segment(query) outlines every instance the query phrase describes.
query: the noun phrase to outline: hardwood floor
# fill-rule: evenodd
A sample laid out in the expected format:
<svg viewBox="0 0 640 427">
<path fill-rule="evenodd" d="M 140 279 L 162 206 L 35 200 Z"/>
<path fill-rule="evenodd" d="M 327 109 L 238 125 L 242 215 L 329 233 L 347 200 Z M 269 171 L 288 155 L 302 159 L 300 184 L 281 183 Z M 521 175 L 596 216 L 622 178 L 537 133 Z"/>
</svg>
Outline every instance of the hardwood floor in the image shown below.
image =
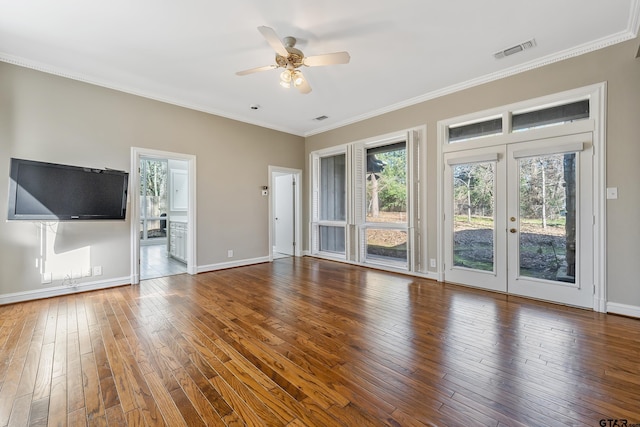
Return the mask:
<svg viewBox="0 0 640 427">
<path fill-rule="evenodd" d="M 397 426 L 448 425 L 533 426 L 600 425 L 600 419 L 626 419 L 628 424 L 640 423 L 640 320 L 601 314 L 309 258 L 288 258 L 265 264 L 191 276 L 179 275 L 125 287 L 0 307 L 0 426 L 89 425 L 140 425 Z"/>
</svg>

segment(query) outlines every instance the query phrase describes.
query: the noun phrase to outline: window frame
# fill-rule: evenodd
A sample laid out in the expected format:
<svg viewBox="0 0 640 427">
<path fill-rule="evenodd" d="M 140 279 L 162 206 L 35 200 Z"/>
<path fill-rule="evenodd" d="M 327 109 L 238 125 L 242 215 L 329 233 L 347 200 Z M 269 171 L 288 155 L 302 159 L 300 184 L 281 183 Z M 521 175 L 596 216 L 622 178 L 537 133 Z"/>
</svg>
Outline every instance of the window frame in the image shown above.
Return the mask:
<svg viewBox="0 0 640 427">
<path fill-rule="evenodd" d="M 366 174 L 366 165 L 364 171 L 364 176 L 354 178 L 363 180 L 364 195 L 362 193 L 363 201 L 360 208 L 364 210 L 361 213 L 363 221 L 358 225 L 359 241 L 359 245 L 358 249 L 360 261 L 365 264 L 380 266 L 381 265 L 403 270 L 409 270 L 411 256 L 410 252 L 412 249 L 409 243 L 409 202 L 410 192 L 409 169 L 410 165 L 409 156 L 409 147 L 410 143 L 406 135 L 405 136 L 379 141 L 375 141 L 362 144 L 364 158 L 363 161 L 365 166 L 367 162 L 367 153 L 369 149 L 373 149 L 395 145 L 401 143 L 405 143 L 406 168 L 405 170 L 407 178 L 406 186 L 407 196 L 407 209 L 405 222 L 371 222 L 367 221 L 367 210 L 366 183 L 367 179 Z M 407 259 L 403 262 L 374 258 L 369 256 L 367 249 L 367 231 L 373 229 L 384 229 L 407 232 Z"/>
<path fill-rule="evenodd" d="M 348 150 L 346 146 L 341 146 L 310 153 L 310 159 L 312 167 L 311 192 L 312 193 L 310 210 L 311 214 L 310 229 L 310 234 L 311 254 L 331 258 L 342 259 L 346 260 L 349 252 L 348 220 L 349 216 L 349 172 L 350 174 Z M 343 221 L 331 220 L 324 220 L 320 218 L 321 205 L 320 188 L 322 179 L 321 174 L 321 159 L 341 155 L 345 155 L 345 186 L 344 190 L 345 198 L 344 202 L 345 206 L 345 217 Z M 344 253 L 322 250 L 320 246 L 320 227 L 343 227 L 345 239 L 344 244 L 345 249 Z"/>
<path fill-rule="evenodd" d="M 309 192 L 309 255 L 361 265 L 369 265 L 384 270 L 404 273 L 423 277 L 436 278 L 428 271 L 426 229 L 426 198 L 423 183 L 426 178 L 427 165 L 424 157 L 426 141 L 426 125 L 423 125 L 335 146 L 309 152 Z M 407 233 L 408 254 L 406 266 L 399 266 L 393 263 L 366 263 L 362 253 L 360 240 L 363 233 L 365 210 L 361 208 L 364 197 L 356 195 L 365 193 L 365 172 L 358 174 L 365 167 L 366 157 L 363 147 L 372 148 L 393 144 L 399 142 L 405 142 L 408 151 L 407 166 L 407 182 L 409 186 L 407 196 L 407 212 L 408 222 L 400 228 Z M 337 257 L 332 253 L 319 251 L 318 242 L 318 212 L 315 208 L 317 198 L 315 194 L 319 177 L 318 158 L 347 152 L 347 221 L 345 231 L 346 255 Z M 375 223 L 375 227 L 380 227 L 382 223 Z"/>
</svg>

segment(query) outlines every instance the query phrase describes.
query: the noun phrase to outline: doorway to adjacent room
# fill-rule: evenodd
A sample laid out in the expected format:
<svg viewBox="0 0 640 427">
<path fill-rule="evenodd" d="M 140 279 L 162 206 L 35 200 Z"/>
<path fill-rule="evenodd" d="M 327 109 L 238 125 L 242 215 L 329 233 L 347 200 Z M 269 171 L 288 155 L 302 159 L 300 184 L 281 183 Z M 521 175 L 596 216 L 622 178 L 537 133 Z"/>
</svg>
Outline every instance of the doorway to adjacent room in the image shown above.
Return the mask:
<svg viewBox="0 0 640 427">
<path fill-rule="evenodd" d="M 300 250 L 301 232 L 301 210 L 300 206 L 301 194 L 301 170 L 269 166 L 270 185 L 269 214 L 270 256 L 270 260 L 295 256 L 301 256 Z"/>
</svg>

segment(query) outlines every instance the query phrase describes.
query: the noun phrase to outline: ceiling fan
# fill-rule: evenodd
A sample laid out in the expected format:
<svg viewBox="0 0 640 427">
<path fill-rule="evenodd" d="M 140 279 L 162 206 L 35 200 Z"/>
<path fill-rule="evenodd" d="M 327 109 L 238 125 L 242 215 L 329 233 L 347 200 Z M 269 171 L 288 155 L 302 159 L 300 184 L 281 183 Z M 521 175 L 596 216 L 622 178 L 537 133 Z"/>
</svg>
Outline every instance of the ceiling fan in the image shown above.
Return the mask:
<svg viewBox="0 0 640 427">
<path fill-rule="evenodd" d="M 285 68 L 280 77 L 280 85 L 287 88 L 294 86 L 303 94 L 307 94 L 311 92 L 311 88 L 299 68 L 303 65 L 309 67 L 330 65 L 337 64 L 347 64 L 350 60 L 350 55 L 345 51 L 305 57 L 302 51 L 295 48 L 296 40 L 293 36 L 286 37 L 281 41 L 277 34 L 271 27 L 261 26 L 257 28 L 276 53 L 275 60 L 276 64 L 269 65 L 250 69 L 237 72 L 236 75 L 241 76 L 263 71 L 279 68 Z"/>
</svg>

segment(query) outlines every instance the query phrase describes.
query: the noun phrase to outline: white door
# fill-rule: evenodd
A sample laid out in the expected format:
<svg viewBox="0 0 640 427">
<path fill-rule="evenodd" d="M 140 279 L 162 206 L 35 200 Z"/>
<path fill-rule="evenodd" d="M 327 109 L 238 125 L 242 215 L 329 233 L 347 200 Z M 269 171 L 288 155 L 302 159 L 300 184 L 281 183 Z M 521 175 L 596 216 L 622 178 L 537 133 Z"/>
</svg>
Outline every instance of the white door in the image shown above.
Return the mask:
<svg viewBox="0 0 640 427">
<path fill-rule="evenodd" d="M 592 170 L 593 162 L 591 133 L 450 153 L 445 156 L 445 280 L 518 295 L 582 307 L 593 307 L 593 268 L 594 264 L 593 229 L 594 224 Z"/>
<path fill-rule="evenodd" d="M 461 151 L 445 155 L 445 189 L 444 193 L 446 202 L 445 219 L 445 280 L 496 291 L 506 292 L 506 263 L 507 257 L 504 212 L 506 208 L 505 179 L 506 174 L 505 151 L 504 145 L 486 148 Z"/>
<path fill-rule="evenodd" d="M 509 200 L 508 205 L 507 236 L 509 252 L 508 261 L 508 289 L 510 293 L 582 307 L 593 307 L 594 279 L 593 275 L 594 259 L 593 241 L 594 219 L 592 192 L 593 147 L 590 133 L 510 145 L 507 151 Z"/>
<path fill-rule="evenodd" d="M 274 251 L 283 254 L 290 255 L 294 255 L 294 219 L 295 193 L 294 174 L 287 174 L 281 175 L 275 177 L 274 184 L 275 199 L 274 208 L 275 238 Z"/>
</svg>

